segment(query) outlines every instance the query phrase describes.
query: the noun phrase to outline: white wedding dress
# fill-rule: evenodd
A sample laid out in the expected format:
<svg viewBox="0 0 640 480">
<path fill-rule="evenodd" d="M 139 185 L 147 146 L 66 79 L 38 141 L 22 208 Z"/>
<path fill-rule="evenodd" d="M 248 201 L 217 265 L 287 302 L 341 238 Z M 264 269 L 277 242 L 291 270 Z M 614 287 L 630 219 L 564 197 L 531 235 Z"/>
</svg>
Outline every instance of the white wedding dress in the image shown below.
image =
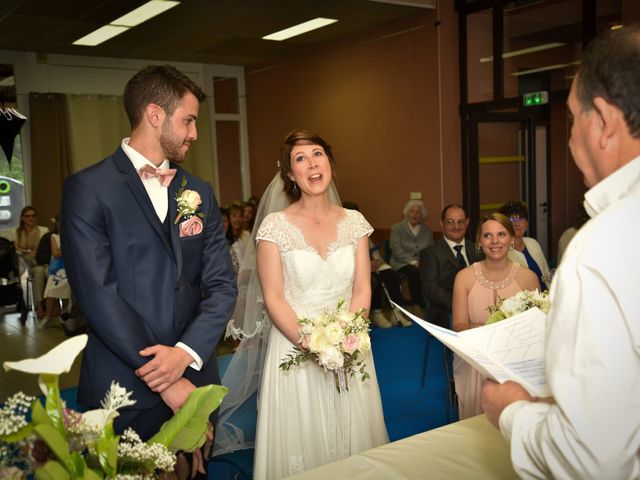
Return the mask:
<svg viewBox="0 0 640 480">
<path fill-rule="evenodd" d="M 337 388 L 334 374 L 326 371 L 313 362 L 308 361 L 285 372 L 279 366 L 283 359 L 293 351 L 294 346 L 275 326 L 271 328 L 259 396 L 257 432 L 254 465 L 254 478 L 275 480 L 344 458 L 356 453 L 388 442 L 378 384 L 371 351 L 364 357 L 370 378 L 363 383 L 358 375 L 348 379 L 348 390 L 341 396 Z M 259 229 L 256 240 L 277 243 L 281 255 L 284 275 L 285 298 L 298 316 L 315 317 L 325 309 L 334 310 L 341 298 L 350 303 L 355 270 L 355 255 L 358 239 L 372 232 L 372 228 L 358 211 L 344 210 L 345 216 L 338 224 L 336 241 L 330 245 L 324 259 L 305 242 L 302 232 L 288 221 L 284 212 L 276 212 L 266 217 Z"/>
</svg>

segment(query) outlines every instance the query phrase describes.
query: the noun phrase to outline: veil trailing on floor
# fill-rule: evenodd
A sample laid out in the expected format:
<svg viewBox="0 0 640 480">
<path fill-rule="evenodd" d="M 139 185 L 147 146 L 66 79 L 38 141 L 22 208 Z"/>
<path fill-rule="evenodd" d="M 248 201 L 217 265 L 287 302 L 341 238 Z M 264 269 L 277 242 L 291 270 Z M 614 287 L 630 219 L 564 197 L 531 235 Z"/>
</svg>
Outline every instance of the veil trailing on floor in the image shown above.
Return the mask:
<svg viewBox="0 0 640 480">
<path fill-rule="evenodd" d="M 238 278 L 238 296 L 235 309 L 225 335 L 241 341 L 222 379 L 222 384 L 230 389 L 220 408 L 218 425 L 216 431 L 214 455 L 221 454 L 254 447 L 254 438 L 247 438 L 243 430 L 233 417 L 234 413 L 258 391 L 271 327 L 271 321 L 267 313 L 257 273 L 256 260 L 256 238 L 257 232 L 264 218 L 271 213 L 280 211 L 287 207 L 290 203 L 284 191 L 284 183 L 278 172 L 268 186 L 261 199 L 257 212 L 253 230 L 239 269 Z M 337 191 L 332 181 L 328 192 L 330 201 L 341 206 Z"/>
</svg>

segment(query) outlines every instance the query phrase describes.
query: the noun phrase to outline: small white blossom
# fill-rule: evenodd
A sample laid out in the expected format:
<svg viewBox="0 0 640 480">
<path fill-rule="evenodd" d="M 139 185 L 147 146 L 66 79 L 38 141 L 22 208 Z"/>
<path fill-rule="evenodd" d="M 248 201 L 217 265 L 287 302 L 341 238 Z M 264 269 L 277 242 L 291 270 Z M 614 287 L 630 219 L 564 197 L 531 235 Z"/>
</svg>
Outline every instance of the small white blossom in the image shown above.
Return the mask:
<svg viewBox="0 0 640 480">
<path fill-rule="evenodd" d="M 165 472 L 173 471 L 176 461 L 176 456 L 167 449 L 164 445 L 157 443 L 153 443 L 149 444 L 142 442 L 138 434 L 133 429 L 129 428 L 122 434 L 118 450 L 119 456 L 141 464 L 152 462 L 155 469 Z"/>
<path fill-rule="evenodd" d="M 18 392 L 8 399 L 2 409 L 0 409 L 0 436 L 9 435 L 17 432 L 28 424 L 26 417 L 31 407 L 32 402 L 36 399 L 34 397 L 28 396 L 21 392 Z"/>
<path fill-rule="evenodd" d="M 137 401 L 130 398 L 133 392 L 127 390 L 123 387 L 120 386 L 118 382 L 112 381 L 110 388 L 101 404 L 102 407 L 106 410 L 115 411 L 125 407 L 134 405 Z"/>
</svg>

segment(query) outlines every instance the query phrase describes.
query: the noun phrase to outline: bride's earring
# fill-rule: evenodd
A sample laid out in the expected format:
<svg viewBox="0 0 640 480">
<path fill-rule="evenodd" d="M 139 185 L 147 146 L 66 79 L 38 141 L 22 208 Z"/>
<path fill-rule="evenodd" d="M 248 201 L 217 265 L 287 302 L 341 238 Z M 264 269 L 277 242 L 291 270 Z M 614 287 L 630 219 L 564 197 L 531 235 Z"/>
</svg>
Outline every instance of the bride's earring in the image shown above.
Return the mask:
<svg viewBox="0 0 640 480">
<path fill-rule="evenodd" d="M 294 180 L 293 182 L 292 193 L 297 194 L 298 192 L 298 187 L 296 182 Z"/>
</svg>

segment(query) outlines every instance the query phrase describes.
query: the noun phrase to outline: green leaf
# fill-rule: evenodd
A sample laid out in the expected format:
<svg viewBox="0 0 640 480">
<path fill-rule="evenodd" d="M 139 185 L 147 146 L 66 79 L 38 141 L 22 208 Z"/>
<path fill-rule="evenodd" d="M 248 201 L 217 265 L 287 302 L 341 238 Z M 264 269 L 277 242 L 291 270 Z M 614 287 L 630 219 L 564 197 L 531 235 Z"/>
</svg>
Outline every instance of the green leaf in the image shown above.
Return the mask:
<svg viewBox="0 0 640 480">
<path fill-rule="evenodd" d="M 119 436 L 115 436 L 112 423 L 108 423 L 101 432 L 96 445 L 99 463 L 108 477 L 115 477 L 117 470 L 117 460 Z"/>
<path fill-rule="evenodd" d="M 85 460 L 82 455 L 78 452 L 71 452 L 70 457 L 72 469 L 71 476 L 75 479 L 80 479 L 84 477 L 84 473 L 87 468 Z"/>
<path fill-rule="evenodd" d="M 203 445 L 206 439 L 205 435 L 207 431 L 209 415 L 218 407 L 228 392 L 226 387 L 218 385 L 207 385 L 193 391 L 183 406 L 169 421 L 165 422 L 158 433 L 149 439 L 148 443 L 161 443 L 174 452 L 181 450 L 187 452 L 191 452 Z"/>
<path fill-rule="evenodd" d="M 64 436 L 54 427 L 50 424 L 39 424 L 34 427 L 35 432 L 40 436 L 54 454 L 61 462 L 68 472 L 73 472 L 74 469 L 69 451 L 69 446 Z"/>
<path fill-rule="evenodd" d="M 50 460 L 42 467 L 38 468 L 35 472 L 35 476 L 36 480 L 71 480 L 71 475 L 60 463 L 56 461 Z"/>
<path fill-rule="evenodd" d="M 101 472 L 98 472 L 93 470 L 89 468 L 86 468 L 84 472 L 83 480 L 102 480 L 104 477 Z"/>
<path fill-rule="evenodd" d="M 52 425 L 64 436 L 66 437 L 66 431 L 64 425 L 62 410 L 62 404 L 58 382 L 58 375 L 52 374 L 40 374 L 40 383 L 46 385 L 47 392 L 45 406 L 47 414 L 51 420 Z"/>
<path fill-rule="evenodd" d="M 18 442 L 22 440 L 31 434 L 33 430 L 33 423 L 30 423 L 16 432 L 4 436 L 0 436 L 0 440 L 9 443 L 14 443 Z"/>
<path fill-rule="evenodd" d="M 32 423 L 36 425 L 43 424 L 52 425 L 52 421 L 48 415 L 40 401 L 40 400 L 36 399 L 32 406 Z"/>
</svg>

